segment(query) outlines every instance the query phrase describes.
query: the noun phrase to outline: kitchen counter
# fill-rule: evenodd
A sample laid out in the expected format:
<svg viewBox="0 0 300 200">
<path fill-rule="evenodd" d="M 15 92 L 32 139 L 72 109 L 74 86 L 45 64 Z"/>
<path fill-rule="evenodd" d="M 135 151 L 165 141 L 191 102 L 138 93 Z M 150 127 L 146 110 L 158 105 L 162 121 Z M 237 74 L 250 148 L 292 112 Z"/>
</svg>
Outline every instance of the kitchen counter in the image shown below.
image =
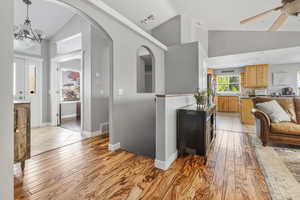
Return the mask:
<svg viewBox="0 0 300 200">
<path fill-rule="evenodd" d="M 252 97 L 248 96 L 240 96 L 240 99 L 249 99 L 258 98 L 256 97 L 261 98 L 283 98 L 296 97 L 300 97 L 298 96 L 280 96 L 276 97 L 270 96 L 252 96 L 254 97 L 250 96 Z"/>
</svg>

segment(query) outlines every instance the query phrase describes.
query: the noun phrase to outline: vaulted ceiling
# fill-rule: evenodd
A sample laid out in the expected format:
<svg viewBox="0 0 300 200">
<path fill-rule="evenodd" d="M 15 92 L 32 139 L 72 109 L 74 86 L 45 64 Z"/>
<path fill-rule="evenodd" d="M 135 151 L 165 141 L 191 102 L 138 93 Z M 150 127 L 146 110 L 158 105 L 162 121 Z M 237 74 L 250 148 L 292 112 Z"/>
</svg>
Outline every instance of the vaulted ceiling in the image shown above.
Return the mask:
<svg viewBox="0 0 300 200">
<path fill-rule="evenodd" d="M 32 0 L 33 4 L 30 6 L 29 15 L 34 29 L 40 29 L 45 33 L 47 38 L 52 36 L 65 24 L 71 19 L 74 14 L 69 8 L 62 7 L 62 6 L 57 4 L 48 2 L 44 0 Z M 26 14 L 26 6 L 22 0 L 15 0 L 15 25 L 19 25 L 24 23 L 24 21 Z"/>
<path fill-rule="evenodd" d="M 228 0 L 224 1 L 220 0 L 149 0 L 102 0 L 107 4 L 112 7 L 131 20 L 140 26 L 145 29 L 150 29 L 156 26 L 170 18 L 178 14 L 182 14 L 189 15 L 194 18 L 210 30 L 242 30 L 263 31 L 269 28 L 271 25 L 280 14 L 279 12 L 274 12 L 251 23 L 244 25 L 240 25 L 240 21 L 248 17 L 252 16 L 269 9 L 277 7 L 281 5 L 281 0 Z M 290 17 L 286 24 L 279 30 L 283 31 L 300 31 L 300 17 Z M 146 25 L 141 24 L 140 21 L 151 14 L 154 14 L 156 19 L 155 21 Z"/>
<path fill-rule="evenodd" d="M 239 25 L 241 20 L 254 15 L 271 8 L 277 7 L 281 4 L 281 0 L 227 0 L 225 1 L 215 0 L 134 0 L 101 0 L 144 29 L 149 30 L 169 19 L 179 14 L 189 15 L 209 30 L 242 30 L 263 31 L 269 28 L 274 21 L 280 14 L 279 12 L 274 12 L 262 18 L 245 25 Z M 32 20 L 33 28 L 37 28 L 42 30 L 46 33 L 47 37 L 50 37 L 58 31 L 63 25 L 69 21 L 74 14 L 71 10 L 62 6 L 42 0 L 33 0 L 33 4 L 30 8 L 30 16 Z M 23 23 L 26 12 L 24 3 L 20 0 L 15 0 L 15 26 Z M 290 17 L 286 24 L 279 31 L 300 31 L 300 17 Z M 142 24 L 140 21 L 153 14 L 156 19 L 148 24 Z"/>
</svg>

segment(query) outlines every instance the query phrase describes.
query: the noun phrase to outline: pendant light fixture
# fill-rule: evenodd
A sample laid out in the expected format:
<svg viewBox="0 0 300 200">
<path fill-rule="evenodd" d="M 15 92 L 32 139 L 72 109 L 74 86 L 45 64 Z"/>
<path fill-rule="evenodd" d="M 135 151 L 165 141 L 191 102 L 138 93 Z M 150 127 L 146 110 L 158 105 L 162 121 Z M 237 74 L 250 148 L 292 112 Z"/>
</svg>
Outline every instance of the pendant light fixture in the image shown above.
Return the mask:
<svg viewBox="0 0 300 200">
<path fill-rule="evenodd" d="M 26 5 L 27 10 L 26 11 L 26 17 L 24 22 L 25 23 L 15 27 L 14 34 L 14 38 L 17 40 L 22 40 L 20 41 L 27 40 L 35 42 L 40 43 L 41 43 L 44 38 L 43 33 L 41 30 L 36 29 L 32 29 L 32 26 L 31 21 L 29 17 L 29 6 L 33 3 L 29 0 L 23 0 L 23 1 Z"/>
</svg>

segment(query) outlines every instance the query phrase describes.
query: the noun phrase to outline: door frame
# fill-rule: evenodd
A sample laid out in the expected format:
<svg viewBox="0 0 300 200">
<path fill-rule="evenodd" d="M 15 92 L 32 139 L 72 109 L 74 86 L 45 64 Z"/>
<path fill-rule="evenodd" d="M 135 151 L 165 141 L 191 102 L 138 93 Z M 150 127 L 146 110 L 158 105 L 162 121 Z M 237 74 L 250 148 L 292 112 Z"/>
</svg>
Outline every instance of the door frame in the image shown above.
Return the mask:
<svg viewBox="0 0 300 200">
<path fill-rule="evenodd" d="M 84 127 L 83 128 L 84 122 L 84 91 L 84 68 L 83 70 L 84 62 L 84 51 L 80 50 L 79 51 L 75 51 L 67 54 L 59 55 L 51 59 L 51 66 L 50 70 L 51 74 L 50 83 L 50 91 L 49 91 L 51 98 L 51 125 L 54 126 L 58 126 L 59 114 L 59 106 L 60 98 L 59 100 L 60 94 L 60 90 L 58 82 L 59 77 L 58 70 L 60 63 L 68 61 L 75 59 L 79 59 L 81 60 L 80 71 L 81 69 L 80 76 L 80 94 L 81 110 L 80 108 L 81 116 L 81 134 L 83 133 Z"/>
<path fill-rule="evenodd" d="M 43 80 L 43 76 L 44 68 L 43 66 L 44 60 L 45 59 L 32 56 L 27 55 L 23 55 L 19 53 L 14 53 L 14 59 L 23 59 L 25 62 L 25 70 L 28 66 L 29 60 L 39 63 L 38 64 L 37 68 L 38 66 L 40 69 L 40 73 L 41 73 L 39 77 L 38 85 L 39 89 L 39 94 L 40 107 L 39 109 L 40 111 L 39 116 L 40 114 L 39 120 L 39 124 L 37 127 L 42 127 L 43 125 L 43 105 L 44 107 L 43 100 L 43 85 L 44 87 Z M 25 89 L 27 85 L 28 77 L 25 77 Z M 27 101 L 27 99 L 24 100 Z M 36 127 L 32 127 L 35 128 L 37 128 Z"/>
</svg>

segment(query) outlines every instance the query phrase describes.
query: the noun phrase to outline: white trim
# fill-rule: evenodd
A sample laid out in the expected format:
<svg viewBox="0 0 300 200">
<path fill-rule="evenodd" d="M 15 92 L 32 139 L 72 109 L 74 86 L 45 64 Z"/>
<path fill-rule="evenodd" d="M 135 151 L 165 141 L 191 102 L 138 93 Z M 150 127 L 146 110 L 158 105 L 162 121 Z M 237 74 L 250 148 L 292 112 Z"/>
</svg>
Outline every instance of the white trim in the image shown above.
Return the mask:
<svg viewBox="0 0 300 200">
<path fill-rule="evenodd" d="M 111 151 L 115 151 L 121 148 L 121 147 L 120 143 L 115 143 L 117 144 L 109 144 L 109 150 Z"/>
<path fill-rule="evenodd" d="M 73 35 L 69 37 L 65 38 L 61 40 L 56 41 L 54 42 L 58 45 L 61 43 L 69 41 L 78 37 L 82 37 L 82 33 L 78 33 L 78 34 Z"/>
<path fill-rule="evenodd" d="M 80 50 L 72 52 L 65 54 L 58 55 L 50 60 L 53 62 L 63 62 L 75 59 L 82 59 L 82 55 L 84 54 L 84 51 Z"/>
<path fill-rule="evenodd" d="M 159 47 L 166 51 L 168 50 L 168 47 L 160 42 L 160 41 L 156 39 L 148 33 L 141 28 L 136 25 L 136 24 L 129 20 L 118 12 L 104 3 L 103 1 L 99 0 L 87 0 L 102 10 L 107 14 L 109 15 L 129 28 L 133 31 L 144 37 L 152 42 Z"/>
<path fill-rule="evenodd" d="M 66 54 L 59 55 L 51 59 L 51 81 L 50 85 L 51 87 L 50 92 L 52 103 L 51 102 L 51 107 L 52 117 L 51 115 L 52 126 L 57 126 L 58 124 L 58 116 L 56 115 L 58 112 L 58 107 L 61 99 L 57 98 L 61 96 L 56 92 L 60 92 L 59 91 L 57 80 L 59 75 L 57 69 L 59 65 L 59 63 L 75 59 L 80 59 L 81 61 L 80 85 L 81 90 L 79 91 L 81 92 L 80 96 L 83 97 L 84 91 L 84 69 L 83 71 L 84 63 L 84 51 L 80 50 L 76 51 Z M 81 130 L 83 130 L 84 117 L 84 98 L 81 98 Z M 82 132 L 83 136 L 84 137 L 85 137 L 84 132 Z M 88 134 L 86 135 L 90 135 L 92 134 Z"/>
<path fill-rule="evenodd" d="M 83 131 L 82 134 L 83 138 L 89 138 L 99 136 L 103 134 L 103 132 L 102 134 L 100 130 L 97 131 L 91 132 L 87 131 Z"/>
<path fill-rule="evenodd" d="M 45 122 L 41 124 L 41 127 L 47 127 L 52 125 L 51 122 Z"/>
<path fill-rule="evenodd" d="M 43 62 L 44 60 L 43 58 L 35 57 L 36 56 L 24 55 L 23 54 L 16 52 L 14 52 L 14 58 L 25 59 L 25 60 L 27 59 L 37 62 Z"/>
<path fill-rule="evenodd" d="M 177 151 L 171 155 L 166 161 L 157 160 L 156 158 L 155 163 L 155 167 L 159 169 L 166 170 L 170 167 L 172 163 L 176 160 L 178 156 L 178 152 Z"/>
<path fill-rule="evenodd" d="M 63 119 L 70 118 L 73 118 L 77 116 L 77 114 L 72 114 L 68 115 L 64 115 L 60 117 Z"/>
</svg>

